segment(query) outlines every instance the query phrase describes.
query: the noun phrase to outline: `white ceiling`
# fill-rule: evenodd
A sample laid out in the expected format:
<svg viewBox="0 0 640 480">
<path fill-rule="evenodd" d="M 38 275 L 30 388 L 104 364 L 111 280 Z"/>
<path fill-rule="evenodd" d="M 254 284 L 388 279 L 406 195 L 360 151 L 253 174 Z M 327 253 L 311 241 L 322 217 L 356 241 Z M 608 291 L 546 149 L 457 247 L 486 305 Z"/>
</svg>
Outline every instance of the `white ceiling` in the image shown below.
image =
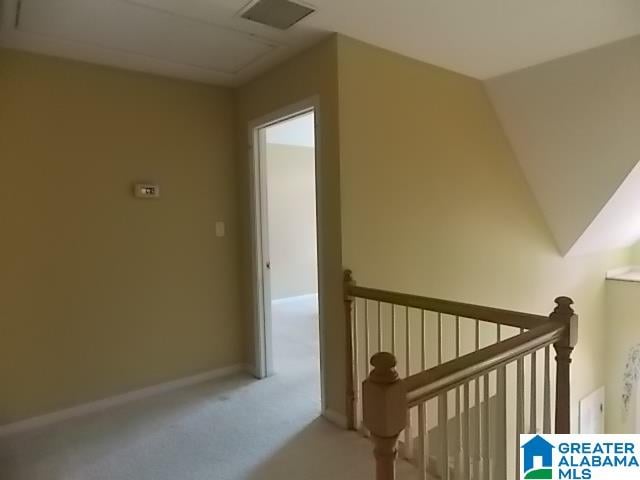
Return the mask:
<svg viewBox="0 0 640 480">
<path fill-rule="evenodd" d="M 240 71 L 277 46 L 267 41 L 229 29 L 156 10 L 134 3 L 119 1 L 51 0 L 22 0 L 18 30 L 22 32 L 73 41 L 100 48 L 107 48 L 123 52 L 137 53 L 147 57 L 161 59 L 176 64 L 182 64 L 206 70 L 216 70 L 224 74 L 231 75 Z M 100 21 L 87 21 L 90 17 Z"/>
<path fill-rule="evenodd" d="M 480 79 L 486 79 L 634 35 L 640 34 L 640 1 L 636 0 L 384 0 L 350 0 L 344 1 L 316 0 L 317 4 L 327 6 L 311 21 L 318 25 L 330 25 L 337 31 L 372 44 Z"/>
<path fill-rule="evenodd" d="M 17 29 L 15 23 L 18 0 L 0 0 L 4 6 L 0 45 L 81 60 L 219 84 L 238 84 L 316 42 L 325 35 L 335 31 L 396 52 L 478 78 L 485 79 L 635 35 L 640 34 L 640 0 L 310 0 L 317 11 L 289 30 L 282 31 L 259 25 L 239 17 L 238 12 L 247 5 L 248 0 L 22 0 L 22 11 Z"/>
<path fill-rule="evenodd" d="M 0 32 L 0 45 L 74 59 L 163 75 L 222 85 L 238 84 L 316 42 L 327 34 L 310 25 L 297 25 L 285 32 L 271 28 L 240 18 L 239 13 L 250 3 L 246 0 L 0 0 L 3 8 Z"/>
</svg>

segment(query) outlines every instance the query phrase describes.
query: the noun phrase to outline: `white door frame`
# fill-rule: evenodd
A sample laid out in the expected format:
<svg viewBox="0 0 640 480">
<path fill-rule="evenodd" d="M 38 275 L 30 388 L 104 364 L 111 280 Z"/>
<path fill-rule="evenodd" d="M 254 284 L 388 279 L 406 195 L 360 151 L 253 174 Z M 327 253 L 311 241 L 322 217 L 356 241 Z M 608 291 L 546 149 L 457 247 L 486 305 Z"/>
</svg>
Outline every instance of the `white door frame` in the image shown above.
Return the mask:
<svg viewBox="0 0 640 480">
<path fill-rule="evenodd" d="M 261 149 L 265 148 L 264 128 L 291 118 L 313 111 L 315 123 L 315 158 L 317 253 L 319 328 L 321 391 L 322 412 L 325 408 L 325 380 L 324 376 L 325 342 L 325 323 L 323 313 L 323 293 L 322 284 L 323 272 L 321 232 L 323 227 L 320 222 L 322 205 L 321 200 L 322 194 L 320 168 L 321 159 L 320 140 L 320 117 L 319 98 L 315 96 L 283 108 L 251 121 L 248 126 L 248 132 L 251 208 L 250 214 L 252 245 L 252 266 L 254 350 L 254 363 L 251 367 L 256 378 L 265 378 L 273 373 L 273 367 L 271 345 L 271 301 L 269 275 L 267 268 L 269 260 L 268 249 L 267 200 L 266 174 L 264 165 L 261 165 Z"/>
</svg>

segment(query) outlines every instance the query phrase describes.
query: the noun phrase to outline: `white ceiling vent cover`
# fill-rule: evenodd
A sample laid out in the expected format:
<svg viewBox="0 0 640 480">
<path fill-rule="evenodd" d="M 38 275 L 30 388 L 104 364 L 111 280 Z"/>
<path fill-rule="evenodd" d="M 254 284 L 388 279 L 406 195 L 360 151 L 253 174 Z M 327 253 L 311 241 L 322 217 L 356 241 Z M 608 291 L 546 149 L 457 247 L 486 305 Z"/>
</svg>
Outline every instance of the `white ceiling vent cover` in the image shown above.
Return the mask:
<svg viewBox="0 0 640 480">
<path fill-rule="evenodd" d="M 255 22 L 283 30 L 287 29 L 315 11 L 313 8 L 286 0 L 259 0 L 242 13 L 241 17 Z"/>
</svg>

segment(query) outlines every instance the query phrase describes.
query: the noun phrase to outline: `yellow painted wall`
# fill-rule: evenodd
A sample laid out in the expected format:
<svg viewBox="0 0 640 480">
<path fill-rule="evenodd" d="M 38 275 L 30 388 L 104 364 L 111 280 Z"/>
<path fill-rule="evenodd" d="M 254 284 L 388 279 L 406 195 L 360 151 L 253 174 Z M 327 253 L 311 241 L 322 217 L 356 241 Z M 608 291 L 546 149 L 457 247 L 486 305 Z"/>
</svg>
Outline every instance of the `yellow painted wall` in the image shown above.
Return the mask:
<svg viewBox="0 0 640 480">
<path fill-rule="evenodd" d="M 0 257 L 0 385 L 0 424 L 205 370 L 252 360 L 251 295 L 237 293 L 252 286 L 250 263 L 250 193 L 247 125 L 253 120 L 315 95 L 319 102 L 319 206 L 320 308 L 326 323 L 324 369 L 327 408 L 345 413 L 345 334 L 341 288 L 343 257 L 359 284 L 547 314 L 556 295 L 572 295 L 581 318 L 580 339 L 574 362 L 574 428 L 577 399 L 604 383 L 605 270 L 627 263 L 627 250 L 570 258 L 560 257 L 480 82 L 336 35 L 234 91 L 0 50 L 0 218 L 2 230 Z M 130 185 L 139 179 L 160 183 L 163 197 L 156 202 L 132 199 Z M 220 239 L 214 236 L 214 221 L 227 221 L 227 237 Z"/>
<path fill-rule="evenodd" d="M 317 159 L 319 171 L 318 205 L 319 225 L 318 255 L 321 263 L 319 267 L 320 288 L 319 307 L 326 324 L 324 343 L 326 347 L 323 363 L 327 409 L 343 414 L 345 410 L 345 334 L 342 295 L 341 241 L 340 228 L 340 181 L 338 123 L 336 37 L 331 37 L 309 50 L 281 65 L 237 90 L 236 97 L 238 128 L 238 160 L 241 171 L 240 200 L 243 214 L 243 251 L 250 252 L 249 194 L 250 190 L 248 140 L 248 128 L 249 122 L 311 97 L 316 97 L 320 104 L 317 120 L 319 124 L 319 155 Z M 243 266 L 245 284 L 248 290 L 252 285 L 250 255 L 246 254 Z M 252 319 L 251 300 L 247 297 L 246 319 Z M 248 343 L 248 359 L 252 361 L 252 343 Z"/>
<path fill-rule="evenodd" d="M 455 300 L 545 314 L 552 310 L 554 297 L 565 294 L 574 298 L 580 318 L 579 344 L 574 356 L 573 379 L 573 429 L 577 428 L 577 400 L 604 383 L 605 327 L 605 271 L 627 263 L 628 251 L 621 250 L 580 257 L 562 258 L 526 183 L 481 82 L 340 36 L 338 40 L 341 205 L 343 262 L 353 269 L 358 284 Z"/>
<path fill-rule="evenodd" d="M 631 250 L 631 254 L 630 265 L 640 265 L 640 242 L 637 242 L 636 244 L 632 246 Z"/>
<path fill-rule="evenodd" d="M 0 424 L 215 368 L 243 362 L 244 326 L 239 310 L 237 266 L 238 255 L 238 221 L 232 91 L 0 49 L 0 383 Z M 132 195 L 132 183 L 140 180 L 160 183 L 162 195 L 159 200 L 136 200 Z M 214 221 L 227 221 L 227 237 L 215 238 Z"/>
</svg>

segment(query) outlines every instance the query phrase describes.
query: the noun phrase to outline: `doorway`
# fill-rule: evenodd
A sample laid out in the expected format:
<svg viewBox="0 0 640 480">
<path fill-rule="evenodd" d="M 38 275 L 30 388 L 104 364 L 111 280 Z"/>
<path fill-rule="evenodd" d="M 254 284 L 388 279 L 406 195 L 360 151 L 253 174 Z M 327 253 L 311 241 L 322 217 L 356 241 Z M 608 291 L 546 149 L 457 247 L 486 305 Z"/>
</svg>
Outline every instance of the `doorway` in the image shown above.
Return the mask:
<svg viewBox="0 0 640 480">
<path fill-rule="evenodd" d="M 259 378 L 275 376 L 303 391 L 308 400 L 323 409 L 321 363 L 322 323 L 319 312 L 317 192 L 317 106 L 296 106 L 252 124 L 250 131 L 252 150 L 254 243 L 255 303 L 255 375 Z"/>
</svg>

